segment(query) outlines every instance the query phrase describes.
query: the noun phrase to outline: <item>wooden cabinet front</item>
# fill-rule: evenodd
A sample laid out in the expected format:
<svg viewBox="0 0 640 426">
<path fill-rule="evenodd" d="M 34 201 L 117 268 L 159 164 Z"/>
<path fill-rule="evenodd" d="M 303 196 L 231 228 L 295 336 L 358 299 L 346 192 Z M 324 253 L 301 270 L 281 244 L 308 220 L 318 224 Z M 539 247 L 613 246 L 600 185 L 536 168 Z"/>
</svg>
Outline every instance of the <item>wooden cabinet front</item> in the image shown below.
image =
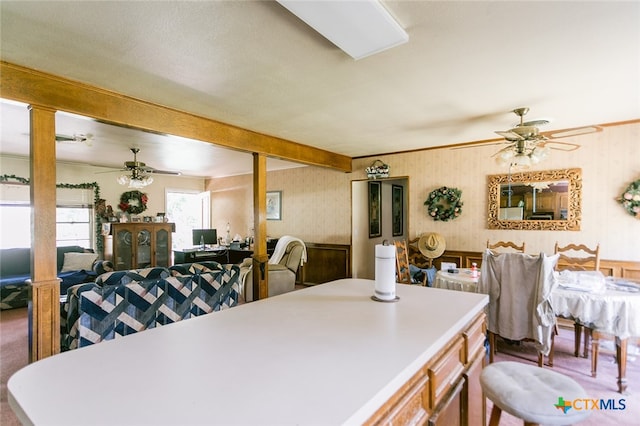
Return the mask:
<svg viewBox="0 0 640 426">
<path fill-rule="evenodd" d="M 386 425 L 427 424 L 437 426 L 475 425 L 483 426 L 485 422 L 484 400 L 479 380 L 480 374 L 484 365 L 484 334 L 486 330 L 485 316 L 483 312 L 473 320 L 443 348 L 441 352 L 428 362 L 389 399 L 365 424 L 372 425 Z"/>
<path fill-rule="evenodd" d="M 157 266 L 166 267 L 171 266 L 171 236 L 173 224 L 167 223 L 112 223 L 111 228 L 111 236 L 105 239 L 105 258 L 111 260 L 116 270 L 138 269 Z"/>
</svg>

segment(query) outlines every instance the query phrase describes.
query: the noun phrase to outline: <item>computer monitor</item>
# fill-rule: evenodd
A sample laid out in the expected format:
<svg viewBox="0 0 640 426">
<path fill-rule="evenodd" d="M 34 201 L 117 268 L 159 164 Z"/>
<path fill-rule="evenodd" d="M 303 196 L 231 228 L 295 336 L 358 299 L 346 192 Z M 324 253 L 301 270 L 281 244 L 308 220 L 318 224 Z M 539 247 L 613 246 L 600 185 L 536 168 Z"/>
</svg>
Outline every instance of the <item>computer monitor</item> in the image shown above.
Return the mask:
<svg viewBox="0 0 640 426">
<path fill-rule="evenodd" d="M 217 229 L 192 229 L 192 242 L 194 246 L 202 246 L 203 248 L 207 245 L 213 245 L 217 244 Z"/>
</svg>

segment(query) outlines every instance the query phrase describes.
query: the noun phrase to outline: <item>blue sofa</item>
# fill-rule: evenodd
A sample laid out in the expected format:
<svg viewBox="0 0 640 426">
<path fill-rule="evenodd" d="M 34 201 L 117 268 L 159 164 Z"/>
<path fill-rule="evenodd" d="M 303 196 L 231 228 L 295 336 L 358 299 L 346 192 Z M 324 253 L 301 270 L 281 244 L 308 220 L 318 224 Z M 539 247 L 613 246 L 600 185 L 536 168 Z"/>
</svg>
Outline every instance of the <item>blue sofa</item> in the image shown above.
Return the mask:
<svg viewBox="0 0 640 426">
<path fill-rule="evenodd" d="M 240 268 L 234 265 L 222 265 L 216 262 L 197 263 L 176 265 L 169 268 L 159 267 L 135 270 L 110 272 L 100 275 L 94 283 L 82 284 L 70 287 L 67 292 L 67 300 L 61 308 L 61 350 L 66 351 L 125 336 L 148 329 L 229 308 L 238 304 Z"/>
<path fill-rule="evenodd" d="M 31 278 L 31 252 L 30 248 L 11 248 L 0 250 L 0 310 L 10 309 L 27 306 L 29 295 L 29 285 L 25 282 Z M 80 283 L 92 281 L 96 278 L 97 273 L 92 270 L 84 270 L 61 272 L 64 262 L 65 253 L 72 252 L 84 253 L 91 251 L 78 246 L 65 246 L 63 247 L 57 247 L 57 274 L 58 278 L 62 279 L 61 286 L 61 294 L 66 294 L 67 289 L 71 286 Z"/>
</svg>

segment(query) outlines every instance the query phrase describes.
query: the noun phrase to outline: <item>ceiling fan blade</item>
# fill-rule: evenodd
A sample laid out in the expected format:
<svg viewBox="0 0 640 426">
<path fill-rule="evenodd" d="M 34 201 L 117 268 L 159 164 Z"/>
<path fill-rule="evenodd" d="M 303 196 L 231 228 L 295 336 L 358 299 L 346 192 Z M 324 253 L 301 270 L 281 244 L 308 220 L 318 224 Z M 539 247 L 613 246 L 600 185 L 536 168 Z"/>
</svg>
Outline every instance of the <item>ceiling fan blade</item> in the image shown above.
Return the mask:
<svg viewBox="0 0 640 426">
<path fill-rule="evenodd" d="M 98 174 L 111 173 L 120 172 L 120 173 L 128 171 L 127 169 L 113 169 L 115 170 L 101 171 L 95 172 L 93 173 Z M 95 165 L 94 166 L 98 167 L 102 167 L 104 166 Z"/>
<path fill-rule="evenodd" d="M 566 142 L 557 141 L 552 139 L 547 140 L 547 141 L 537 144 L 542 147 L 547 147 L 551 149 L 563 151 L 574 151 L 580 148 L 580 145 L 572 143 Z"/>
<path fill-rule="evenodd" d="M 585 134 L 601 132 L 603 130 L 602 127 L 596 126 L 587 126 L 585 127 L 581 127 L 568 129 L 556 132 L 544 132 L 548 137 L 556 139 L 558 138 L 562 138 L 581 135 Z"/>
<path fill-rule="evenodd" d="M 69 143 L 83 143 L 88 146 L 92 146 L 93 138 L 93 134 L 89 133 L 85 134 L 76 134 L 72 135 L 56 134 L 55 137 L 56 142 Z"/>
<path fill-rule="evenodd" d="M 510 131 L 496 131 L 495 133 L 501 136 L 510 141 L 513 141 L 524 140 L 525 138 L 518 134 L 514 132 Z"/>
<path fill-rule="evenodd" d="M 148 169 L 150 170 L 145 170 L 146 173 L 155 174 L 172 175 L 176 176 L 180 176 L 181 172 L 171 171 L 152 169 Z"/>
</svg>

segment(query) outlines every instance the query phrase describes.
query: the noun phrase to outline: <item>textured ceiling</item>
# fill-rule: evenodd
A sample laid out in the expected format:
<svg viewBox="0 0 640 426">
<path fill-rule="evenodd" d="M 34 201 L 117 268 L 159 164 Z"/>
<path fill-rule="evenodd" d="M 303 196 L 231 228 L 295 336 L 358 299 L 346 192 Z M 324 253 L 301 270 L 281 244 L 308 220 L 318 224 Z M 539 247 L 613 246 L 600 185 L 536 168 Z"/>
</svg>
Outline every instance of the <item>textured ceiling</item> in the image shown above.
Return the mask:
<svg viewBox="0 0 640 426">
<path fill-rule="evenodd" d="M 385 5 L 410 35 L 408 43 L 356 62 L 277 3 L 270 1 L 65 2 L 1 1 L 1 60 L 55 74 L 241 127 L 350 156 L 363 156 L 498 138 L 493 131 L 509 129 L 517 120 L 509 111 L 520 106 L 531 107 L 528 119 L 548 118 L 551 122 L 542 131 L 640 119 L 640 2 L 518 2 L 492 1 L 488 2 L 384 1 Z M 214 147 L 194 142 L 190 150 L 176 150 L 173 138 L 120 129 L 94 122 L 61 117 L 57 133 L 95 133 L 94 144 L 78 153 L 79 147 L 58 145 L 59 158 L 117 167 L 132 156 L 127 147 L 141 146 L 141 160 L 159 169 L 180 169 L 189 175 L 216 176 L 250 172 L 250 155 L 223 150 L 215 153 L 221 164 L 198 164 L 198 158 L 209 158 Z M 2 151 L 22 155 L 29 127 L 13 116 L 14 106 L 2 106 Z M 270 167 L 288 166 L 281 162 L 270 162 Z"/>
</svg>

